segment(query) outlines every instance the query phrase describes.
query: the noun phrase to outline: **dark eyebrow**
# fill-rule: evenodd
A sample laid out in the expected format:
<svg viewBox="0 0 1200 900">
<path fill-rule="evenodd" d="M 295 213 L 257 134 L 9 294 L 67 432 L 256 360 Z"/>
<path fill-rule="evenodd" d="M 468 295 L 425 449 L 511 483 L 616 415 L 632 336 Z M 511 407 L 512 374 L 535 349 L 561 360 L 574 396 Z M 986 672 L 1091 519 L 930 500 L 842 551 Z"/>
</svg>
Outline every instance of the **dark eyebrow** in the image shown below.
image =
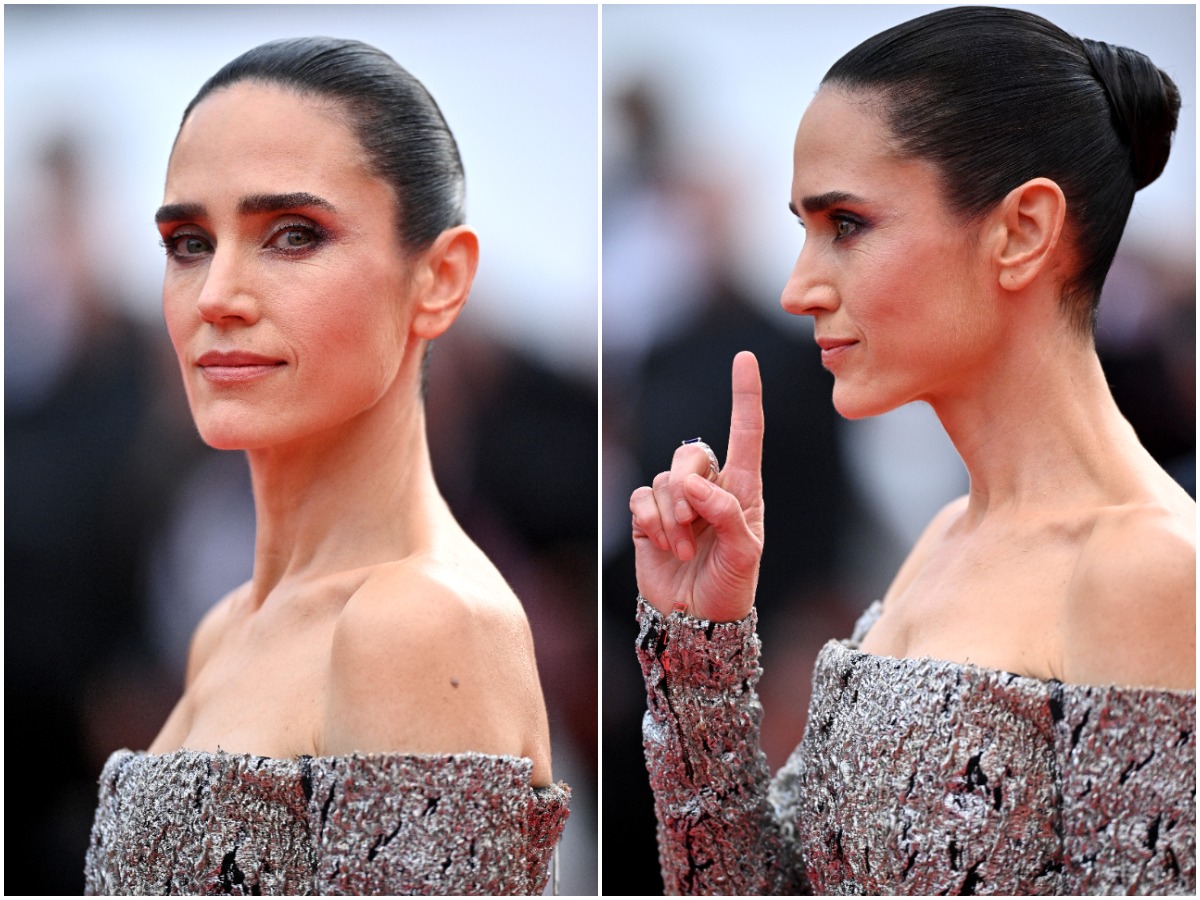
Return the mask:
<svg viewBox="0 0 1200 900">
<path fill-rule="evenodd" d="M 239 214 L 248 215 L 277 212 L 308 207 L 315 207 L 331 212 L 336 211 L 332 203 L 318 196 L 305 192 L 293 192 L 280 194 L 256 194 L 243 197 L 238 208 Z"/>
<path fill-rule="evenodd" d="M 331 212 L 336 212 L 335 207 L 328 201 L 318 196 L 305 192 L 291 192 L 280 194 L 256 194 L 243 197 L 238 206 L 238 212 L 242 215 L 255 215 L 311 207 L 319 208 Z M 179 203 L 163 205 L 155 214 L 155 220 L 157 224 L 204 218 L 207 214 L 205 207 L 198 203 Z"/>
<path fill-rule="evenodd" d="M 842 204 L 850 204 L 854 205 L 866 203 L 864 199 L 856 195 L 842 191 L 832 191 L 822 194 L 803 198 L 801 205 L 806 212 L 817 213 Z M 789 204 L 793 212 L 798 215 L 794 207 Z"/>
<path fill-rule="evenodd" d="M 194 203 L 180 203 L 176 204 L 168 204 L 161 207 L 155 213 L 155 223 L 160 224 L 170 222 L 176 222 L 189 219 L 197 219 L 205 217 L 206 211 L 202 204 Z"/>
</svg>

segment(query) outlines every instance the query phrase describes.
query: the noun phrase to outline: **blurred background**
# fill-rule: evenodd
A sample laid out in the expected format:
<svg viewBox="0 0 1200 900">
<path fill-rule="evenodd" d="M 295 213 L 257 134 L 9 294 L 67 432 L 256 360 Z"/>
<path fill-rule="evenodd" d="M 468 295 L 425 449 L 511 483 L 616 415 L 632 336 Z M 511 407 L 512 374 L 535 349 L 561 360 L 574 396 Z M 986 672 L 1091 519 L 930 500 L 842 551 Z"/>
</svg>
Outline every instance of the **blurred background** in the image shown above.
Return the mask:
<svg viewBox="0 0 1200 900">
<path fill-rule="evenodd" d="M 763 644 L 763 749 L 775 771 L 803 736 L 813 659 L 826 639 L 848 636 L 856 617 L 883 592 L 914 539 L 939 507 L 968 488 L 964 468 L 927 405 L 913 405 L 858 423 L 840 420 L 830 402 L 832 376 L 822 369 L 809 318 L 790 317 L 779 307 L 779 295 L 801 246 L 802 234 L 788 210 L 794 132 L 823 75 L 841 55 L 869 36 L 938 6 L 844 6 L 605 6 L 603 10 L 602 632 L 605 894 L 661 893 L 653 808 L 642 752 L 640 722 L 646 699 L 634 653 L 636 588 L 628 509 L 629 493 L 668 465 L 678 441 L 700 434 L 724 457 L 730 410 L 729 365 L 738 349 L 755 350 L 763 372 L 765 416 L 764 476 L 768 529 L 757 603 Z M 1196 27 L 1194 6 L 1016 6 L 1047 16 L 1070 33 L 1137 48 L 1173 77 L 1183 93 L 1183 111 L 1165 175 L 1138 196 L 1101 305 L 1098 347 L 1117 400 L 1151 452 L 1195 496 Z"/>
<path fill-rule="evenodd" d="M 523 598 L 532 626 L 551 720 L 555 775 L 573 786 L 571 814 L 559 856 L 560 890 L 568 894 L 596 893 L 597 664 L 596 553 L 598 134 L 597 9 L 593 6 L 9 6 L 4 13 L 5 89 L 5 694 L 10 773 L 37 770 L 36 793 L 12 792 L 6 837 L 6 894 L 78 894 L 101 766 L 112 750 L 147 747 L 180 693 L 189 634 L 210 604 L 250 575 L 254 523 L 245 458 L 205 448 L 194 431 L 159 308 L 163 259 L 152 217 L 160 202 L 168 155 L 184 107 L 207 77 L 236 55 L 268 39 L 311 34 L 358 38 L 382 48 L 418 77 L 436 98 L 460 145 L 467 174 L 468 219 L 480 234 L 483 259 L 467 311 L 432 353 L 428 404 L 431 443 L 440 484 L 457 515 Z"/>
</svg>

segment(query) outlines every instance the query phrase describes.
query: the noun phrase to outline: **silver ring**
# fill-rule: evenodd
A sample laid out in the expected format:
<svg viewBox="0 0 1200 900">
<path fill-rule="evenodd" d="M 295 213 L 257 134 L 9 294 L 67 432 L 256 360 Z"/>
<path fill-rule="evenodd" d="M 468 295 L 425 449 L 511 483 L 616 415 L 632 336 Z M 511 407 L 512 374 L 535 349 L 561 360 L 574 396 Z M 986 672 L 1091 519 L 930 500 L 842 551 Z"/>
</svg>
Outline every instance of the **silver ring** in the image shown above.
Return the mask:
<svg viewBox="0 0 1200 900">
<path fill-rule="evenodd" d="M 708 444 L 699 437 L 683 440 L 682 445 L 688 445 L 692 444 L 697 445 L 704 450 L 708 457 L 709 461 L 709 471 L 706 477 L 710 481 L 715 481 L 719 475 L 720 469 L 718 460 L 715 453 Z"/>
</svg>

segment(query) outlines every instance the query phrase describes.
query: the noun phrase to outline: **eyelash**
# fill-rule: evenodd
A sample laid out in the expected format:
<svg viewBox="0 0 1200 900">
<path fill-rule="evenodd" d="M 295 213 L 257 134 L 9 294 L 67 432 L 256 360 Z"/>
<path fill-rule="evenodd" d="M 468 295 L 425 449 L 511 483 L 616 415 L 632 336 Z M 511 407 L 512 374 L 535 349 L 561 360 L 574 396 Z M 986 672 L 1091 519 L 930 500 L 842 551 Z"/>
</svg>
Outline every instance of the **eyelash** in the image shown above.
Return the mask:
<svg viewBox="0 0 1200 900">
<path fill-rule="evenodd" d="M 833 212 L 828 217 L 834 232 L 834 241 L 840 242 L 852 239 L 860 234 L 862 230 L 866 227 L 866 223 L 859 217 L 843 212 Z M 839 233 L 842 226 L 850 226 L 851 230 L 848 234 Z"/>
<path fill-rule="evenodd" d="M 268 243 L 272 243 L 283 235 L 293 232 L 303 233 L 309 240 L 303 246 L 287 248 L 273 247 L 271 249 L 281 253 L 296 254 L 312 251 L 325 237 L 325 232 L 313 224 L 303 223 L 290 223 L 282 225 L 272 233 Z"/>
<path fill-rule="evenodd" d="M 834 211 L 827 214 L 827 220 L 831 223 L 834 234 L 833 241 L 840 242 L 852 239 L 860 235 L 863 230 L 867 227 L 867 223 L 861 218 L 856 215 L 840 211 Z M 844 225 L 849 226 L 853 229 L 848 234 L 839 234 L 839 228 Z M 806 230 L 803 221 L 798 216 L 796 220 L 802 229 Z"/>
<path fill-rule="evenodd" d="M 326 237 L 324 230 L 312 224 L 291 222 L 282 225 L 274 230 L 268 238 L 266 247 L 269 251 L 286 255 L 296 255 L 307 254 L 316 248 Z M 211 241 L 205 236 L 192 232 L 179 232 L 160 240 L 159 243 L 166 253 L 169 259 L 182 264 L 186 264 L 195 260 L 202 254 L 187 254 L 178 252 L 177 245 L 187 239 L 195 239 L 203 242 L 210 251 L 212 247 Z M 310 239 L 303 246 L 289 248 L 270 246 L 280 237 L 290 233 L 302 233 Z"/>
<path fill-rule="evenodd" d="M 196 257 L 179 253 L 176 248 L 177 244 L 181 241 L 185 239 L 193 238 L 207 243 L 207 240 L 199 235 L 185 232 L 186 233 L 177 233 L 162 239 L 158 242 L 169 258 L 178 262 L 186 262 Z"/>
</svg>

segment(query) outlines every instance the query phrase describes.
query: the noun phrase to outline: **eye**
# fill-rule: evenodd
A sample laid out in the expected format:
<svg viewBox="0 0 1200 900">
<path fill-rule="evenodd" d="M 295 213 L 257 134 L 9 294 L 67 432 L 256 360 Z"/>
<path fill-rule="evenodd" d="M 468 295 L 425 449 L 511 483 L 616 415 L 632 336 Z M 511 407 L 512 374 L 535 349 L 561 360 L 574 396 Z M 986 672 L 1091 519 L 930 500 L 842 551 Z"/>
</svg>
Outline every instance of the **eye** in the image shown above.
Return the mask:
<svg viewBox="0 0 1200 900">
<path fill-rule="evenodd" d="M 838 215 L 832 217 L 835 240 L 842 240 L 853 236 L 862 228 L 862 223 L 856 219 L 843 215 Z"/>
<path fill-rule="evenodd" d="M 269 242 L 269 248 L 286 251 L 296 251 L 308 249 L 319 242 L 320 236 L 316 229 L 310 226 L 293 224 L 283 227 L 274 233 Z"/>
<path fill-rule="evenodd" d="M 211 251 L 211 245 L 208 240 L 198 235 L 185 233 L 170 236 L 160 242 L 171 258 L 183 261 L 193 259 Z"/>
</svg>

